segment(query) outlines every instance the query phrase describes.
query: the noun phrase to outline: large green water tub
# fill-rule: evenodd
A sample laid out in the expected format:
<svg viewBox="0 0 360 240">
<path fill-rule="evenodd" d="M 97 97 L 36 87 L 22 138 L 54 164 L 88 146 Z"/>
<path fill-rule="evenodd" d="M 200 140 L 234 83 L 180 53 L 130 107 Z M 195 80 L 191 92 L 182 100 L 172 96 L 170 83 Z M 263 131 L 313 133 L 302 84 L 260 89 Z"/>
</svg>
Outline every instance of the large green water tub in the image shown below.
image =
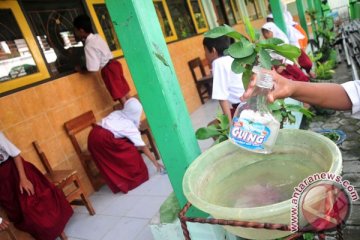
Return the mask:
<svg viewBox="0 0 360 240">
<path fill-rule="evenodd" d="M 305 178 L 315 173 L 330 172 L 340 175 L 342 167 L 342 157 L 339 149 L 332 141 L 314 132 L 294 129 L 281 129 L 273 153 L 266 155 L 253 153 L 242 149 L 227 141 L 213 147 L 202 154 L 190 165 L 184 176 L 183 185 L 184 194 L 193 205 L 216 218 L 266 223 L 290 224 L 291 197 L 296 186 Z M 226 227 L 227 230 L 236 235 L 250 239 L 273 239 L 286 236 L 291 232 L 234 227 Z"/>
</svg>

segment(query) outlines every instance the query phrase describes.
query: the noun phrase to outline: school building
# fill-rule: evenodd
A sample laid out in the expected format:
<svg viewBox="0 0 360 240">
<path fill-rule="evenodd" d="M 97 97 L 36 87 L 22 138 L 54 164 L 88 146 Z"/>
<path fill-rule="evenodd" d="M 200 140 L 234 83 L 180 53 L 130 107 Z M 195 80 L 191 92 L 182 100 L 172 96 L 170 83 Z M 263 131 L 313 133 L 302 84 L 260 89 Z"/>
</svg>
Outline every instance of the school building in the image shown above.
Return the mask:
<svg viewBox="0 0 360 240">
<path fill-rule="evenodd" d="M 59 1 L 41 0 L 0 0 L 0 128 L 22 152 L 22 156 L 43 171 L 45 171 L 31 143 L 36 139 L 47 154 L 51 165 L 55 169 L 73 168 L 79 172 L 86 191 L 89 195 L 93 190 L 68 135 L 64 128 L 64 123 L 85 112 L 92 110 L 98 121 L 112 110 L 115 103 L 107 91 L 99 74 L 80 74 L 74 70 L 76 65 L 84 64 L 82 43 L 77 41 L 73 33 L 73 19 L 80 14 L 88 14 L 92 19 L 94 31 L 106 39 L 115 58 L 122 64 L 125 76 L 131 87 L 131 94 L 136 96 L 137 92 L 116 34 L 109 13 L 104 0 L 63 0 Z M 255 28 L 259 29 L 264 22 L 268 11 L 268 0 L 152 0 L 166 42 L 186 106 L 190 113 L 202 105 L 187 62 L 197 57 L 205 58 L 202 44 L 203 33 L 214 27 L 225 23 L 246 35 L 242 19 L 248 16 Z M 288 8 L 296 18 L 296 1 L 289 1 Z M 82 147 L 86 148 L 86 133 L 82 140 Z M 142 65 L 142 57 L 138 56 L 139 65 Z"/>
</svg>

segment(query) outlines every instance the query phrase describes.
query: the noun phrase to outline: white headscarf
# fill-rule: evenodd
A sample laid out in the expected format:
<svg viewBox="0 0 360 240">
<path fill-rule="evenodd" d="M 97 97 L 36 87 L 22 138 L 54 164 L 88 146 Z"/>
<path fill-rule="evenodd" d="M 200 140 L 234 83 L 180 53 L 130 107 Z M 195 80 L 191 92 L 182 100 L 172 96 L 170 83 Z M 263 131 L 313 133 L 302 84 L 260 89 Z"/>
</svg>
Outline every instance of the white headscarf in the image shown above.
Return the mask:
<svg viewBox="0 0 360 240">
<path fill-rule="evenodd" d="M 133 142 L 135 146 L 144 146 L 145 144 L 141 137 L 140 131 L 138 130 L 140 122 L 140 118 L 143 110 L 141 103 L 135 98 L 131 98 L 126 101 L 122 110 L 117 110 L 110 113 L 107 117 L 103 118 L 100 124 L 102 127 L 112 132 L 115 138 L 123 138 L 125 137 L 129 139 Z"/>
<path fill-rule="evenodd" d="M 272 32 L 273 34 L 273 38 L 278 38 L 284 41 L 284 43 L 289 44 L 289 40 L 284 32 L 278 27 L 277 27 L 275 23 L 271 22 L 266 22 L 262 27 L 262 29 L 265 29 Z"/>
<path fill-rule="evenodd" d="M 302 33 L 295 28 L 294 29 L 294 24 L 295 26 L 296 22 L 294 22 L 293 18 L 291 14 L 287 9 L 287 5 L 285 3 L 281 2 L 282 9 L 284 17 L 284 20 L 287 26 L 287 35 L 289 40 L 289 44 L 293 45 L 300 48 L 299 40 L 302 39 L 306 38 L 305 37 Z"/>
<path fill-rule="evenodd" d="M 273 38 L 277 38 L 283 40 L 285 44 L 289 44 L 289 41 L 285 33 L 278 27 L 277 27 L 275 23 L 271 22 L 266 22 L 262 27 L 262 29 L 265 29 L 272 32 L 273 34 Z M 274 59 L 276 59 L 281 61 L 284 63 L 288 64 L 293 65 L 293 62 L 289 60 L 282 56 L 272 52 L 270 52 L 270 56 Z"/>
</svg>

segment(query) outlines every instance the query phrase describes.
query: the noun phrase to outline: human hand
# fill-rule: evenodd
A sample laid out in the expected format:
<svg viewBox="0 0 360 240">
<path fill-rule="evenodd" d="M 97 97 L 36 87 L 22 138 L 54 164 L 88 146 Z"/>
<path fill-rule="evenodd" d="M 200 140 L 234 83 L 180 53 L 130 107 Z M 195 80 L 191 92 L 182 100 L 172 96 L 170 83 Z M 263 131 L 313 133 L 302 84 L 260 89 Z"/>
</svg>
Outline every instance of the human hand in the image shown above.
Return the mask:
<svg viewBox="0 0 360 240">
<path fill-rule="evenodd" d="M 316 77 L 315 73 L 310 71 L 308 74 L 312 79 L 315 79 Z"/>
<path fill-rule="evenodd" d="M 30 196 L 34 194 L 34 188 L 32 183 L 26 178 L 24 179 L 20 179 L 20 193 L 23 194 L 24 192 L 24 191 Z"/>
<path fill-rule="evenodd" d="M 287 68 L 283 66 L 280 66 L 275 70 L 279 73 L 281 73 Z"/>
<path fill-rule="evenodd" d="M 163 165 L 156 161 L 155 161 L 154 165 L 158 173 L 159 172 L 160 173 L 165 170 L 165 169 Z"/>
<path fill-rule="evenodd" d="M 6 230 L 9 226 L 9 222 L 7 220 L 0 218 L 0 231 L 2 231 Z"/>
<path fill-rule="evenodd" d="M 271 70 L 261 69 L 261 73 L 264 73 L 272 75 L 274 84 L 273 88 L 269 93 L 267 97 L 268 102 L 272 103 L 273 102 L 277 99 L 282 99 L 288 97 L 290 97 L 294 90 L 294 85 L 293 81 L 285 78 L 278 74 L 275 70 Z M 249 84 L 247 89 L 241 98 L 242 101 L 246 101 L 252 94 L 254 90 L 256 83 L 256 77 L 252 77 L 251 81 Z"/>
</svg>

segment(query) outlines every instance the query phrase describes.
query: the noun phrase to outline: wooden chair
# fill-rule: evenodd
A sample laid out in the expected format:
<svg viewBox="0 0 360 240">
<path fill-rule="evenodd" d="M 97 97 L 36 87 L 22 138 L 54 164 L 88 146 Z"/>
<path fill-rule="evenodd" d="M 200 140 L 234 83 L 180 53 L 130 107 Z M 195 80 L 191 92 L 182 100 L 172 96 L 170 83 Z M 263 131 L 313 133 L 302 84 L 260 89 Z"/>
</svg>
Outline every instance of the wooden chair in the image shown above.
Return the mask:
<svg viewBox="0 0 360 240">
<path fill-rule="evenodd" d="M 206 75 L 205 69 L 200 58 L 196 58 L 189 61 L 188 64 L 193 77 L 194 82 L 196 86 L 202 104 L 204 104 L 206 98 L 211 100 L 212 90 L 212 76 L 210 75 Z M 198 76 L 197 71 L 198 73 L 197 67 L 200 71 L 201 76 Z"/>
<path fill-rule="evenodd" d="M 6 232 L 9 238 L 9 239 L 13 240 L 17 240 L 17 238 L 13 232 L 10 227 L 7 228 L 3 231 Z"/>
<path fill-rule="evenodd" d="M 80 205 L 78 204 L 84 205 L 87 209 L 90 215 L 95 215 L 95 212 L 89 199 L 85 195 L 81 184 L 76 170 L 53 170 L 51 167 L 47 157 L 37 141 L 33 141 L 33 145 L 46 171 L 45 176 L 57 187 L 63 191 L 66 197 L 70 204 L 75 205 Z M 64 189 L 69 186 L 73 185 L 72 191 L 69 193 L 65 193 Z"/>
<path fill-rule="evenodd" d="M 140 122 L 140 126 L 139 128 L 141 135 L 145 135 L 147 138 L 150 145 L 150 152 L 151 150 L 154 154 L 156 159 L 159 160 L 160 158 L 160 156 L 155 144 L 155 142 L 152 136 L 148 123 L 146 119 L 145 119 Z M 115 110 L 121 109 L 122 107 L 121 103 L 119 103 L 113 106 L 114 111 Z M 133 96 L 137 98 L 139 97 L 135 96 Z"/>
<path fill-rule="evenodd" d="M 75 150 L 86 173 L 95 191 L 98 191 L 105 183 L 90 153 L 87 149 L 83 150 L 78 140 L 77 135 L 83 131 L 91 127 L 96 123 L 95 117 L 92 111 L 87 112 L 82 114 L 68 121 L 64 125 L 65 129 L 72 143 Z"/>
</svg>

